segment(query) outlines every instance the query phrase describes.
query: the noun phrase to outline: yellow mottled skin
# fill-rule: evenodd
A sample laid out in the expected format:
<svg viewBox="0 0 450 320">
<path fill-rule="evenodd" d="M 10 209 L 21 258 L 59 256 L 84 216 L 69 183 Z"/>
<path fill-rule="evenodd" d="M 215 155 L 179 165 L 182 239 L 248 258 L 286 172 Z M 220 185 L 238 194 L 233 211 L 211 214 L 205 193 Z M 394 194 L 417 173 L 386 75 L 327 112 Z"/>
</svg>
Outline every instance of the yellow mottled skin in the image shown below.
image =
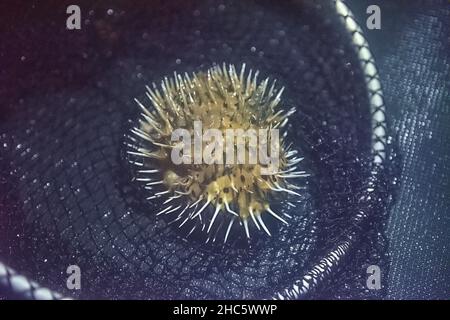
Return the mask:
<svg viewBox="0 0 450 320">
<path fill-rule="evenodd" d="M 244 65 L 239 75 L 231 64 L 228 68 L 224 67 L 214 67 L 203 73 L 182 76 L 175 74 L 174 78 L 165 78 L 161 85 L 162 93 L 155 85 L 146 93 L 154 106 L 151 111 L 141 105 L 144 112 L 140 121 L 139 132 L 150 144 L 152 148 L 138 150 L 145 155 L 145 167 L 157 168 L 162 175 L 162 181 L 171 194 L 182 194 L 191 204 L 202 198 L 200 205 L 207 202 L 221 212 L 227 211 L 238 215 L 242 220 L 246 220 L 253 214 L 258 216 L 268 209 L 270 200 L 281 195 L 273 189 L 290 186 L 285 179 L 277 175 L 261 175 L 261 164 L 185 164 L 175 165 L 171 160 L 171 150 L 176 142 L 171 142 L 171 135 L 174 129 L 183 128 L 194 134 L 194 121 L 201 121 L 204 130 L 210 128 L 219 129 L 225 138 L 225 129 L 263 129 L 274 128 L 281 129 L 286 124 L 288 116 L 294 111 L 285 112 L 278 106 L 282 90 L 276 90 L 274 86 L 268 87 L 268 79 L 257 84 L 257 73 L 250 73 L 244 77 Z M 287 149 L 280 135 L 279 162 L 279 172 L 289 167 L 289 161 L 286 156 Z M 251 142 L 247 141 L 246 149 L 251 147 Z"/>
</svg>

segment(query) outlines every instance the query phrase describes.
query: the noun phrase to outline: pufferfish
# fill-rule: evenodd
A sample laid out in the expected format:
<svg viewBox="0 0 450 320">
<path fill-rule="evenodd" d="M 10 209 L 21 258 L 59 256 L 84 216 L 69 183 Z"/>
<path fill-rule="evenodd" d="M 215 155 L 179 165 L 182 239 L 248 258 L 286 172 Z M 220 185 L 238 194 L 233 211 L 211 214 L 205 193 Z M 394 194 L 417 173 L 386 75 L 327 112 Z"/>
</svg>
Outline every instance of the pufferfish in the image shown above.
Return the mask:
<svg viewBox="0 0 450 320">
<path fill-rule="evenodd" d="M 288 225 L 289 214 L 283 213 L 276 213 L 270 205 L 283 198 L 298 196 L 300 187 L 293 183 L 294 179 L 308 176 L 305 171 L 298 170 L 298 165 L 303 158 L 296 156 L 298 152 L 286 143 L 287 134 L 285 130 L 289 116 L 295 112 L 295 108 L 285 110 L 279 106 L 284 88 L 277 89 L 275 80 L 269 86 L 269 77 L 259 83 L 258 79 L 259 71 L 247 71 L 244 63 L 238 73 L 234 65 L 216 65 L 202 72 L 181 75 L 175 72 L 173 77 L 164 77 L 159 88 L 154 82 L 152 87 L 146 86 L 146 95 L 151 105 L 146 106 L 137 99 L 135 101 L 142 111 L 136 126 L 132 128 L 127 152 L 130 157 L 130 162 L 137 167 L 135 180 L 139 181 L 150 194 L 147 200 L 161 199 L 162 207 L 156 215 L 175 215 L 172 223 L 177 222 L 180 228 L 186 225 L 191 225 L 188 236 L 196 231 L 208 234 L 206 241 L 214 241 L 222 229 L 223 241 L 227 242 L 234 223 L 238 223 L 243 227 L 246 237 L 250 240 L 250 228 L 261 229 L 271 237 L 271 233 L 262 216 L 270 215 L 284 224 Z M 277 137 L 278 167 L 269 174 L 262 172 L 268 169 L 266 164 L 250 162 L 247 154 L 242 162 L 220 162 L 210 163 L 189 161 L 181 163 L 173 162 L 173 150 L 181 146 L 186 147 L 186 142 L 173 141 L 173 131 L 181 128 L 193 135 L 197 134 L 194 123 L 201 122 L 203 130 L 215 128 L 224 134 L 229 129 L 255 130 L 270 129 L 280 130 L 282 134 L 276 137 L 269 135 L 266 145 Z M 245 142 L 245 150 L 255 147 L 250 140 Z M 209 143 L 202 141 L 200 147 L 207 148 Z M 188 147 L 187 151 L 197 151 L 192 147 Z M 236 144 L 239 137 L 230 141 Z M 219 149 L 223 153 L 225 158 L 225 150 Z M 187 158 L 192 160 L 192 154 Z"/>
</svg>

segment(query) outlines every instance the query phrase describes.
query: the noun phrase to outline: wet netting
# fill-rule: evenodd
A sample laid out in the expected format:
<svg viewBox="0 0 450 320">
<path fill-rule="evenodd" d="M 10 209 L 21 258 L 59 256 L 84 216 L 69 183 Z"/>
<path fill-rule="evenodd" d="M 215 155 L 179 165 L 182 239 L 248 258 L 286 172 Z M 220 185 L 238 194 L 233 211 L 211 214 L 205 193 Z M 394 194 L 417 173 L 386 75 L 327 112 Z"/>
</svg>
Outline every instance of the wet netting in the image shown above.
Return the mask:
<svg viewBox="0 0 450 320">
<path fill-rule="evenodd" d="M 183 1 L 154 1 L 151 6 L 130 3 L 110 7 L 82 4 L 82 30 L 65 31 L 66 4 L 58 2 L 9 9 L 9 23 L 13 25 L 3 37 L 1 48 L 9 53 L 2 58 L 8 65 L 1 76 L 2 98 L 0 123 L 0 292 L 17 297 L 36 298 L 195 299 L 381 298 L 386 290 L 367 290 L 367 266 L 375 264 L 387 271 L 385 226 L 387 209 L 392 197 L 390 182 L 395 173 L 390 161 L 393 155 L 384 116 L 384 104 L 375 64 L 361 30 L 342 1 L 213 1 L 193 2 Z M 261 235 L 238 247 L 234 242 L 206 244 L 185 238 L 178 228 L 154 215 L 162 206 L 158 201 L 146 201 L 144 192 L 136 186 L 123 149 L 131 122 L 140 114 L 133 97 L 144 99 L 145 85 L 177 72 L 196 72 L 224 62 L 260 70 L 262 79 L 268 76 L 285 87 L 282 103 L 297 110 L 289 119 L 288 137 L 304 159 L 300 166 L 311 175 L 303 181 L 301 201 L 294 207 L 281 208 L 291 217 L 288 225 L 271 224 L 272 237 Z M 69 265 L 78 265 L 81 271 L 81 290 L 69 290 L 66 285 Z"/>
</svg>

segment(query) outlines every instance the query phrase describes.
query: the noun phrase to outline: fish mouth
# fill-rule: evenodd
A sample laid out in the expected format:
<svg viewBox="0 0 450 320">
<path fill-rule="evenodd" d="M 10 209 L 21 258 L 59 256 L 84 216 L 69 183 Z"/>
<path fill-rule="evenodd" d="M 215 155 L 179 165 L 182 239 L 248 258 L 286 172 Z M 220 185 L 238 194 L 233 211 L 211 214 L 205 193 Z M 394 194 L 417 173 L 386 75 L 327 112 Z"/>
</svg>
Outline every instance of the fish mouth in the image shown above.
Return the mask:
<svg viewBox="0 0 450 320">
<path fill-rule="evenodd" d="M 5 128 L 10 134 L 1 138 L 6 153 L 17 162 L 1 161 L 8 164 L 7 176 L 12 190 L 21 190 L 18 197 L 25 200 L 17 217 L 6 219 L 15 231 L 21 223 L 13 222 L 21 218 L 25 227 L 47 236 L 24 243 L 33 246 L 36 261 L 50 260 L 59 265 L 80 258 L 80 268 L 96 282 L 85 293 L 71 292 L 50 275 L 42 276 L 47 267 L 42 261 L 25 273 L 41 275 L 32 281 L 16 272 L 23 261 L 31 262 L 20 255 L 7 255 L 8 265 L 0 264 L 0 279 L 7 279 L 12 292 L 27 283 L 25 296 L 33 298 L 97 297 L 99 287 L 106 288 L 109 295 L 120 298 L 189 299 L 276 299 L 378 297 L 384 293 L 367 291 L 363 275 L 367 265 L 378 264 L 387 269 L 386 244 L 383 227 L 392 192 L 388 184 L 392 176 L 391 155 L 382 91 L 375 64 L 363 35 L 348 7 L 340 0 L 318 5 L 311 2 L 294 3 L 295 15 L 285 8 L 274 8 L 268 3 L 225 4 L 220 7 L 207 2 L 200 8 L 193 7 L 189 14 L 197 22 L 185 29 L 186 34 L 177 34 L 172 22 L 162 19 L 155 29 L 140 33 L 153 41 L 141 54 L 132 59 L 124 59 L 96 82 L 97 87 L 87 92 L 83 90 L 55 96 L 39 103 L 37 115 L 28 100 L 28 110 L 15 114 Z M 282 226 L 276 229 L 271 238 L 258 237 L 243 247 L 188 243 L 163 220 L 155 220 L 150 214 L 156 208 L 142 202 L 143 196 L 130 185 L 128 172 L 120 153 L 107 147 L 120 142 L 128 128 L 127 119 L 134 116 L 131 105 L 130 96 L 141 89 L 142 77 L 157 78 L 169 70 L 181 69 L 191 71 L 210 62 L 225 60 L 237 63 L 244 59 L 257 66 L 263 65 L 286 84 L 287 103 L 297 108 L 289 135 L 305 156 L 305 165 L 312 174 L 306 185 L 302 205 L 288 210 L 294 218 L 290 228 Z M 232 22 L 230 27 L 214 31 L 224 38 L 231 27 L 243 29 L 225 42 L 206 35 L 208 23 L 215 19 Z M 128 275 L 139 273 L 133 285 L 103 274 L 102 270 L 118 270 Z M 34 120 L 29 130 L 39 138 L 37 142 L 18 131 L 25 120 Z M 42 177 L 38 167 L 28 167 L 36 153 L 49 168 Z M 254 41 L 244 35 L 270 30 L 272 25 L 277 26 L 270 37 Z M 70 116 L 58 120 L 58 127 L 44 120 L 49 110 Z M 49 257 L 48 242 L 61 244 L 61 258 Z M 135 77 L 132 83 L 112 81 L 124 70 Z M 89 214 L 93 207 L 81 199 L 98 194 L 95 214 Z M 102 39 L 108 34 L 107 22 L 95 24 Z M 170 53 L 177 59 L 163 57 L 169 40 L 175 47 Z M 116 206 L 105 204 L 101 199 L 126 199 Z M 43 143 L 50 145 L 54 143 L 63 151 L 34 147 Z M 51 177 L 49 188 L 59 197 L 51 200 L 44 177 Z M 237 19 L 243 12 L 252 15 L 259 24 L 251 24 L 252 19 Z M 99 158 L 88 160 L 77 157 L 84 152 L 94 154 Z M 56 101 L 65 107 L 59 111 L 49 109 Z M 85 134 L 78 133 L 84 120 L 89 125 Z M 114 50 L 115 38 L 107 37 L 106 43 Z M 100 184 L 90 172 L 106 176 Z M 77 143 L 75 155 L 65 141 Z M 119 181 L 106 177 L 107 172 L 115 172 Z M 104 118 L 97 115 L 93 107 L 109 116 Z M 80 171 L 83 178 L 73 178 L 70 174 Z M 154 53 L 153 61 L 146 61 L 149 51 Z M 185 37 L 192 38 L 192 44 L 182 43 Z M 91 259 L 85 259 L 95 251 L 100 252 Z M 99 266 L 94 269 L 88 265 L 93 262 Z M 175 9 L 173 16 L 183 15 Z M 50 208 L 42 207 L 52 200 Z M 147 77 L 143 69 L 152 71 Z M 105 94 L 97 98 L 99 90 Z"/>
</svg>

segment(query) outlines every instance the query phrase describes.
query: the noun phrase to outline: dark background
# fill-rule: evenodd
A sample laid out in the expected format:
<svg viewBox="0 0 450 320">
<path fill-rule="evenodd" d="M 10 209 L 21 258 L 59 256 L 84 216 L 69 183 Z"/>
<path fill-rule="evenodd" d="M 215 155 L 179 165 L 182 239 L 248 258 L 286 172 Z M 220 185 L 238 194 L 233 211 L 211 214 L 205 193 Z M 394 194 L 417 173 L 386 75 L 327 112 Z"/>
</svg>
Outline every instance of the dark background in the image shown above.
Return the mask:
<svg viewBox="0 0 450 320">
<path fill-rule="evenodd" d="M 400 187 L 397 202 L 391 210 L 388 228 L 391 262 L 389 278 L 388 298 L 399 299 L 448 299 L 450 295 L 450 212 L 449 202 L 450 190 L 449 184 L 450 152 L 449 138 L 450 134 L 450 97 L 449 93 L 450 77 L 450 3 L 446 1 L 374 1 L 356 0 L 347 2 L 359 20 L 364 22 L 366 6 L 373 4 L 380 5 L 382 15 L 381 30 L 372 31 L 366 30 L 366 35 L 377 63 L 384 91 L 388 114 L 394 127 L 402 157 Z"/>
<path fill-rule="evenodd" d="M 391 264 L 388 279 L 388 299 L 448 299 L 450 295 L 450 226 L 449 185 L 450 151 L 449 143 L 450 129 L 450 97 L 449 92 L 450 76 L 450 4 L 446 1 L 376 1 L 355 0 L 346 2 L 363 26 L 367 16 L 365 10 L 369 4 L 380 5 L 382 15 L 381 30 L 364 30 L 377 63 L 385 95 L 387 110 L 401 154 L 401 174 L 396 204 L 391 208 L 387 231 Z M 39 73 L 39 63 L 32 62 L 32 57 L 23 57 L 20 53 L 38 45 L 45 46 L 46 57 L 54 60 L 55 66 L 64 67 L 64 61 L 52 53 L 52 43 L 36 43 L 33 39 L 33 32 L 26 24 L 41 23 L 45 16 L 35 16 L 29 11 L 21 20 L 20 5 L 3 2 L 0 6 L 1 25 L 0 34 L 0 94 L 2 102 L 0 120 L 12 111 L 13 102 L 20 98 L 9 93 L 26 94 L 28 69 L 33 68 L 34 72 Z M 83 85 L 84 78 L 80 69 L 80 74 L 75 73 L 70 77 L 71 85 Z M 55 25 L 65 23 L 63 14 L 60 21 L 46 21 L 49 33 Z M 47 81 L 53 84 L 58 83 L 59 74 L 48 74 Z M 114 39 L 104 39 L 106 49 L 109 43 L 113 46 Z M 24 30 L 13 34 L 11 28 Z M 44 87 L 48 84 L 42 82 L 34 85 Z M 108 52 L 105 48 L 105 59 L 108 59 Z M 18 33 L 23 39 L 16 39 Z M 66 83 L 59 83 L 63 89 Z"/>
</svg>

